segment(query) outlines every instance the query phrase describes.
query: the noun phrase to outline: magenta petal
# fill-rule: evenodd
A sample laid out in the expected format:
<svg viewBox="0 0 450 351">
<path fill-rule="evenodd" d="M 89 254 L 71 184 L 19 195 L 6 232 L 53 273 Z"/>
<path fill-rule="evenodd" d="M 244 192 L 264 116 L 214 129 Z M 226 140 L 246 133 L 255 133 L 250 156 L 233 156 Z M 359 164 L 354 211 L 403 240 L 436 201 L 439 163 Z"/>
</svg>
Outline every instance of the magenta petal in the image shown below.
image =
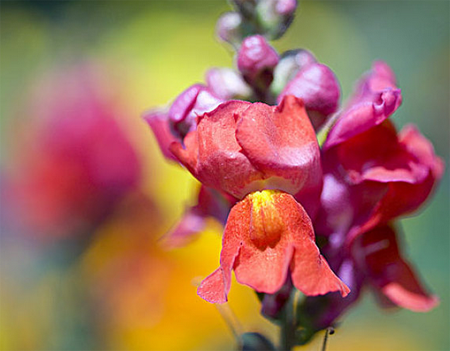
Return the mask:
<svg viewBox="0 0 450 351">
<path fill-rule="evenodd" d="M 389 66 L 385 62 L 378 61 L 374 63 L 371 71 L 362 77 L 349 101 L 344 109 L 340 114 L 335 124 L 328 135 L 327 139 L 322 149 L 328 149 L 336 145 L 381 123 L 396 111 L 402 101 L 401 91 L 396 86 L 395 77 Z"/>
<path fill-rule="evenodd" d="M 175 123 L 181 121 L 185 119 L 187 114 L 188 114 L 195 104 L 197 97 L 199 93 L 204 87 L 200 84 L 195 84 L 190 87 L 181 93 L 175 100 L 172 104 L 168 114 L 171 121 Z"/>
<path fill-rule="evenodd" d="M 226 12 L 220 16 L 217 22 L 216 27 L 216 33 L 219 38 L 224 41 L 232 44 L 237 46 L 242 37 L 241 29 L 241 25 L 243 20 L 241 15 L 237 12 Z"/>
<path fill-rule="evenodd" d="M 385 62 L 381 61 L 375 61 L 370 71 L 363 76 L 358 83 L 354 93 L 349 102 L 348 105 L 351 105 L 356 102 L 362 100 L 373 93 L 382 91 L 389 88 L 394 90 L 397 89 L 396 80 L 395 75 L 390 67 Z"/>
<path fill-rule="evenodd" d="M 197 204 L 194 206 L 187 209 L 182 218 L 162 239 L 166 248 L 175 248 L 187 245 L 189 243 L 195 239 L 204 230 L 207 218 L 214 218 L 224 225 L 227 217 L 233 204 L 235 203 L 235 199 L 232 199 L 210 188 L 201 185 L 197 198 Z"/>
<path fill-rule="evenodd" d="M 181 137 L 184 137 L 188 132 L 196 129 L 196 117 L 216 108 L 223 100 L 217 97 L 206 87 L 200 84 L 195 84 L 187 89 L 179 95 L 173 103 L 168 113 L 168 117 L 173 125 L 175 131 L 179 133 Z"/>
<path fill-rule="evenodd" d="M 425 179 L 419 179 L 413 183 L 392 183 L 386 197 L 380 203 L 377 210 L 382 214 L 382 218 L 387 221 L 396 217 L 410 213 L 418 209 L 426 200 L 442 176 L 444 171 L 444 164 L 443 160 L 434 154 L 433 145 L 424 137 L 420 133 L 414 126 L 407 126 L 399 133 L 399 141 L 403 148 L 407 150 L 416 164 L 426 169 L 427 173 Z"/>
<path fill-rule="evenodd" d="M 282 15 L 287 16 L 292 15 L 295 11 L 297 7 L 297 1 L 295 0 L 278 0 L 276 3 L 276 12 Z"/>
<path fill-rule="evenodd" d="M 195 207 L 185 212 L 181 220 L 177 223 L 175 227 L 168 232 L 162 239 L 165 247 L 171 249 L 180 247 L 184 246 L 193 241 L 200 232 L 205 228 L 205 224 L 206 216 L 199 213 Z"/>
<path fill-rule="evenodd" d="M 352 106 L 347 110 L 341 113 L 336 123 L 331 130 L 323 146 L 324 151 L 338 144 L 375 126 L 380 124 L 388 118 L 398 108 L 401 103 L 401 92 L 399 89 L 393 90 L 389 88 L 372 96 L 370 100 L 360 102 Z"/>
<path fill-rule="evenodd" d="M 145 120 L 151 128 L 155 136 L 161 150 L 164 156 L 168 159 L 178 162 L 177 158 L 174 156 L 170 150 L 170 145 L 174 142 L 179 140 L 171 133 L 167 113 L 159 110 L 151 110 L 143 116 Z"/>
</svg>

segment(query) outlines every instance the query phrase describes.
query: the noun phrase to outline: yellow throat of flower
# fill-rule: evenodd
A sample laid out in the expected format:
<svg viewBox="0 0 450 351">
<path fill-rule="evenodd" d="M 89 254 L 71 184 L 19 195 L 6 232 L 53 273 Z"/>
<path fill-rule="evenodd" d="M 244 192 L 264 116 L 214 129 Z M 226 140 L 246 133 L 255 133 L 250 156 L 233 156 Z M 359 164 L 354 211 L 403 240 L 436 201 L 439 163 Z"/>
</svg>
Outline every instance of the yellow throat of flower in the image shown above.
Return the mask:
<svg viewBox="0 0 450 351">
<path fill-rule="evenodd" d="M 255 245 L 259 248 L 265 248 L 268 246 L 272 247 L 280 240 L 281 236 L 285 229 L 285 225 L 279 209 L 275 200 L 283 193 L 278 190 L 264 190 L 262 191 L 257 191 L 247 195 L 247 198 L 250 202 L 252 206 L 250 228 L 250 238 Z"/>
</svg>

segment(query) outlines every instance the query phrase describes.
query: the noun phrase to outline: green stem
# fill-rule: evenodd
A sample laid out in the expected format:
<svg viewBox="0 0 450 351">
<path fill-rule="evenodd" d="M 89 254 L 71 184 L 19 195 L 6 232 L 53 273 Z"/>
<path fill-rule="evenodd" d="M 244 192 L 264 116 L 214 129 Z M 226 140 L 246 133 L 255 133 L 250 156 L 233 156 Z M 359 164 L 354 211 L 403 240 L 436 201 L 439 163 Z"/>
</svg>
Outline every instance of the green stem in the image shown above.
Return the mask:
<svg viewBox="0 0 450 351">
<path fill-rule="evenodd" d="M 228 304 L 229 303 L 223 304 L 215 304 L 216 308 L 223 318 L 234 337 L 237 345 L 237 349 L 240 350 L 242 349 L 242 340 L 241 336 L 243 333 L 241 325 L 239 321 L 234 313 Z"/>
<path fill-rule="evenodd" d="M 283 318 L 281 322 L 280 337 L 280 351 L 291 351 L 295 345 L 295 333 L 296 329 L 295 316 L 295 311 L 294 304 L 296 296 L 295 289 L 293 289 L 289 298 L 287 302 L 284 307 Z"/>
</svg>

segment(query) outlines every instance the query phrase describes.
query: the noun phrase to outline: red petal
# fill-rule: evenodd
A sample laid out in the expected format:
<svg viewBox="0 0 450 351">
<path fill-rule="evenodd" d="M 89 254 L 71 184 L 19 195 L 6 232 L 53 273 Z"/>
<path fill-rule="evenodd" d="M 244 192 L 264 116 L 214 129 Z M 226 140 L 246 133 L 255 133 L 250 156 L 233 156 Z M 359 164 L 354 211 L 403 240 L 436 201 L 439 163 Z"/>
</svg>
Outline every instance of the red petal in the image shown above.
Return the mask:
<svg viewBox="0 0 450 351">
<path fill-rule="evenodd" d="M 422 291 L 413 291 L 417 289 L 411 289 L 411 287 L 418 284 L 411 272 L 410 282 L 406 284 L 401 284 L 394 282 L 390 283 L 385 286 L 381 288 L 382 292 L 393 302 L 397 305 L 404 308 L 417 312 L 426 312 L 436 307 L 439 303 L 439 299 L 435 296 L 430 296 L 426 294 Z"/>
<path fill-rule="evenodd" d="M 257 168 L 262 171 L 267 179 L 264 189 L 279 189 L 294 194 L 304 187 L 314 186 L 320 188 L 321 171 L 320 160 L 320 153 L 315 134 L 304 108 L 303 102 L 293 96 L 286 96 L 278 107 L 273 107 L 259 103 L 253 104 L 240 115 L 237 125 L 236 136 L 238 142 L 242 147 L 242 151 Z"/>
<path fill-rule="evenodd" d="M 291 263 L 291 269 L 292 279 L 295 286 L 306 295 L 322 295 L 334 291 L 340 291 L 341 295 L 345 297 L 349 293 L 349 289 L 333 272 L 330 268 L 324 257 L 320 255 L 319 250 L 314 241 L 314 233 L 311 221 L 302 206 L 296 202 L 294 198 L 288 194 L 282 194 L 276 198 L 276 204 L 283 216 L 284 221 L 289 238 L 294 248 L 294 256 Z"/>
<path fill-rule="evenodd" d="M 212 303 L 223 303 L 227 302 L 227 294 L 229 290 L 226 288 L 225 275 L 221 266 L 219 268 L 202 281 L 197 291 L 198 295 L 205 300 Z"/>
<path fill-rule="evenodd" d="M 444 168 L 444 164 L 442 160 L 434 154 L 433 148 L 430 142 L 420 134 L 420 133 L 414 126 L 406 126 L 399 134 L 399 143 L 404 151 L 408 153 L 409 166 L 412 171 L 414 182 L 391 182 L 389 185 L 389 190 L 386 195 L 379 204 L 375 212 L 379 217 L 379 222 L 385 223 L 395 218 L 412 212 L 416 210 L 426 201 L 436 184 L 443 174 Z M 425 177 L 417 176 L 425 170 Z M 421 168 L 421 172 L 416 172 Z"/>
<path fill-rule="evenodd" d="M 192 131 L 187 134 L 184 139 L 184 143 L 185 147 L 179 142 L 173 142 L 170 146 L 170 150 L 181 163 L 196 177 L 197 171 L 196 172 L 197 166 L 198 145 L 197 136 L 197 131 Z"/>
<path fill-rule="evenodd" d="M 231 209 L 225 229 L 222 242 L 222 248 L 220 260 L 220 268 L 206 278 L 201 284 L 197 291 L 199 296 L 212 303 L 223 303 L 227 301 L 227 295 L 230 289 L 231 283 L 231 272 L 242 243 L 241 233 L 244 233 L 246 229 L 248 230 L 248 223 L 250 219 L 248 216 L 248 202 L 240 201 Z"/>
<path fill-rule="evenodd" d="M 296 287 L 307 295 L 316 295 L 323 294 L 333 291 L 340 291 L 343 296 L 347 295 L 349 291 L 348 287 L 332 272 L 327 263 L 320 253 L 314 241 L 314 234 L 311 222 L 305 211 L 290 194 L 279 192 L 273 192 L 263 191 L 265 196 L 251 194 L 243 201 L 248 201 L 252 206 L 249 210 L 252 218 L 247 229 L 244 233 L 244 240 L 241 251 L 235 264 L 236 276 L 240 282 L 249 285 L 259 291 L 270 293 L 276 292 L 284 283 L 289 265 L 291 269 L 293 282 Z M 268 239 L 265 247 L 261 242 L 256 241 L 252 231 L 260 230 L 259 236 Z M 264 196 L 269 197 L 268 201 L 264 204 Z M 294 250 L 294 259 L 291 258 Z"/>
<path fill-rule="evenodd" d="M 196 176 L 203 184 L 229 193 L 237 198 L 241 198 L 249 192 L 248 185 L 254 181 L 260 180 L 265 177 L 255 168 L 241 151 L 241 146 L 237 143 L 235 134 L 236 128 L 235 116 L 237 116 L 250 105 L 250 103 L 241 101 L 231 101 L 221 104 L 218 108 L 200 118 L 198 125 L 198 166 Z"/>
<path fill-rule="evenodd" d="M 359 183 L 366 180 L 381 182 L 398 182 L 417 183 L 422 181 L 427 177 L 429 170 L 428 166 L 417 161 L 417 158 L 409 152 L 398 140 L 396 131 L 390 122 L 386 122 L 354 137 L 341 144 L 337 149 L 338 156 L 343 166 L 347 171 L 353 183 Z"/>
<path fill-rule="evenodd" d="M 219 303 L 225 302 L 231 284 L 231 269 L 234 268 L 237 280 L 241 283 L 247 285 L 260 292 L 273 293 L 279 290 L 285 281 L 290 264 L 294 285 L 306 294 L 311 295 L 323 294 L 333 291 L 340 291 L 343 296 L 347 295 L 349 291 L 348 287 L 332 272 L 324 258 L 320 254 L 314 242 L 314 235 L 311 222 L 307 214 L 291 195 L 278 191 L 266 190 L 262 192 L 252 193 L 233 207 L 227 222 L 223 238 L 223 245 L 221 255 L 221 268 L 205 279 L 198 291 L 199 295 L 210 302 Z M 294 248 L 296 252 L 295 263 L 292 259 Z"/>
<path fill-rule="evenodd" d="M 439 300 L 436 297 L 427 293 L 409 265 L 401 256 L 397 242 L 395 230 L 388 226 L 380 226 L 368 232 L 364 233 L 361 238 L 362 242 L 362 247 L 359 251 L 365 255 L 364 261 L 359 263 L 366 272 L 373 285 L 379 288 L 391 301 L 400 306 L 415 311 L 427 311 L 436 306 Z"/>
<path fill-rule="evenodd" d="M 400 131 L 399 136 L 399 141 L 410 153 L 416 157 L 419 162 L 429 167 L 433 174 L 434 178 L 440 179 L 443 174 L 444 170 L 444 162 L 440 158 L 435 155 L 433 146 L 429 140 L 424 137 L 414 125 L 407 125 Z"/>
</svg>

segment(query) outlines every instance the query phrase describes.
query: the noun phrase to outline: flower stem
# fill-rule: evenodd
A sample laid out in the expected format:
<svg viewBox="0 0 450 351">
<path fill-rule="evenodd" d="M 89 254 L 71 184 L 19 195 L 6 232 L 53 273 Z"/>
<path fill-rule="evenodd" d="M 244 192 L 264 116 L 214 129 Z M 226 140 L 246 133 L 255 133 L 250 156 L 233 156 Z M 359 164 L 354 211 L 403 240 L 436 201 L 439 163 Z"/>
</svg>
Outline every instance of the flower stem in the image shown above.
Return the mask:
<svg viewBox="0 0 450 351">
<path fill-rule="evenodd" d="M 284 307 L 283 313 L 283 317 L 281 322 L 280 337 L 280 351 L 291 351 L 295 345 L 295 333 L 296 329 L 295 314 L 295 303 L 298 296 L 295 289 L 293 289 L 287 302 Z"/>
<path fill-rule="evenodd" d="M 214 304 L 229 328 L 235 339 L 237 345 L 237 349 L 240 350 L 242 347 L 242 340 L 241 336 L 243 333 L 241 325 L 239 321 L 234 313 L 228 304 L 228 303 L 223 304 Z"/>
</svg>

